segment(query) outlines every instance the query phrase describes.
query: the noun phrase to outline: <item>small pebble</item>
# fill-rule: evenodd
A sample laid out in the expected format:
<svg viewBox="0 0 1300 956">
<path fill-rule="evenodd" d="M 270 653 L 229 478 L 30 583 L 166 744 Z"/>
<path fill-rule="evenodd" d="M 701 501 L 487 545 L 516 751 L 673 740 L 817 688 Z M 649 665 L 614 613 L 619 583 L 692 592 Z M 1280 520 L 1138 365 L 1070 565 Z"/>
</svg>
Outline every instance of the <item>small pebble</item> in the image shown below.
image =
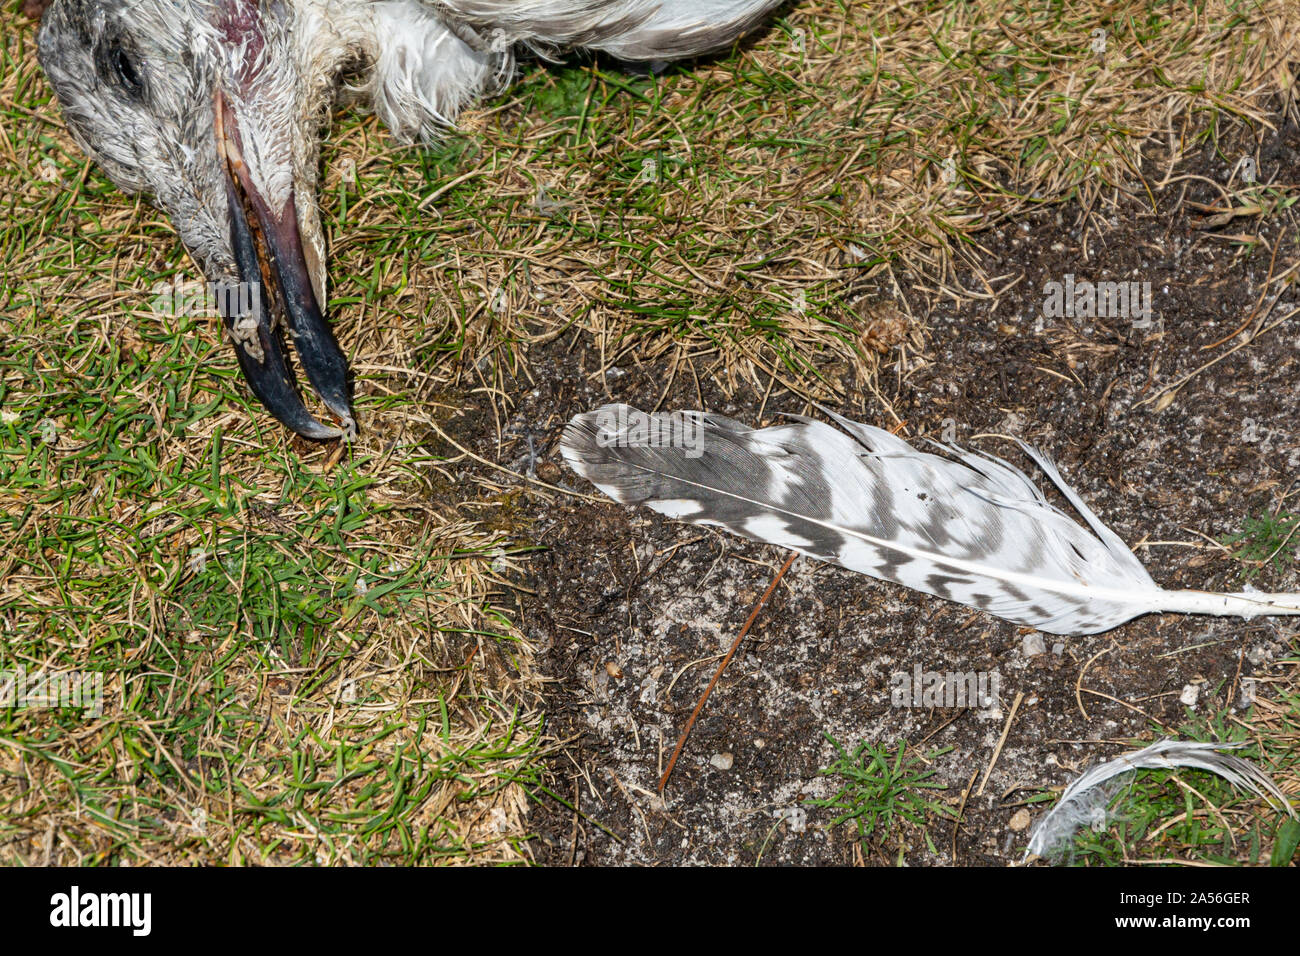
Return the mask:
<svg viewBox="0 0 1300 956">
<path fill-rule="evenodd" d="M 1199 696 L 1199 686 L 1195 684 L 1187 684 L 1183 688 L 1179 698 L 1180 702 L 1185 706 L 1194 707 L 1197 703 Z"/>
<path fill-rule="evenodd" d="M 1008 825 L 1011 830 L 1016 831 L 1023 831 L 1029 827 L 1031 820 L 1031 815 L 1028 809 L 1022 808 L 1014 813 L 1010 820 Z"/>
<path fill-rule="evenodd" d="M 716 753 L 709 759 L 712 766 L 720 770 L 726 771 L 731 769 L 734 763 L 734 755 L 729 752 Z"/>
<path fill-rule="evenodd" d="M 1042 635 L 1037 632 L 1033 632 L 1024 636 L 1022 644 L 1022 652 L 1027 657 L 1032 657 L 1044 654 L 1046 651 L 1045 643 Z"/>
<path fill-rule="evenodd" d="M 802 834 L 806 831 L 807 816 L 806 811 L 803 807 L 795 806 L 780 809 L 776 811 L 776 817 L 785 821 L 788 825 L 791 833 L 796 834 Z"/>
<path fill-rule="evenodd" d="M 1255 678 L 1243 678 L 1240 687 L 1240 707 L 1247 708 L 1251 706 L 1255 703 L 1257 682 Z"/>
</svg>

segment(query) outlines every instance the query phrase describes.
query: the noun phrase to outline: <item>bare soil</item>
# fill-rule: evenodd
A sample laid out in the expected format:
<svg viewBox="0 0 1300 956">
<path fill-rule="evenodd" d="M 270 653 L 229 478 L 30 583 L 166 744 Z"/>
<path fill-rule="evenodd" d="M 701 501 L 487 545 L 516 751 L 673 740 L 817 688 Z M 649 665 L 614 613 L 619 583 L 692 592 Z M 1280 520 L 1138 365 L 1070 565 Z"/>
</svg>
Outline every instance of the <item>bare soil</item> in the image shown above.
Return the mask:
<svg viewBox="0 0 1300 956">
<path fill-rule="evenodd" d="M 1031 655 L 1033 633 L 968 609 L 800 557 L 786 575 L 702 714 L 662 801 L 655 787 L 678 735 L 718 661 L 785 557 L 785 553 L 607 503 L 563 466 L 555 445 L 569 417 L 610 400 L 661 408 L 701 407 L 761 424 L 808 406 L 776 384 L 764 393 L 699 362 L 685 372 L 660 364 L 604 369 L 588 341 L 571 336 L 531 350 L 531 379 L 517 382 L 515 417 L 498 433 L 479 415 L 478 454 L 586 496 L 525 494 L 512 504 L 519 537 L 538 546 L 518 595 L 518 620 L 552 682 L 546 704 L 551 733 L 566 744 L 554 762 L 555 788 L 579 813 L 553 802 L 533 811 L 535 858 L 551 864 L 818 864 L 893 863 L 1003 865 L 1020 857 L 1027 834 L 1008 825 L 1027 797 L 1066 781 L 1128 740 L 1174 732 L 1194 714 L 1179 699 L 1187 684 L 1199 685 L 1196 713 L 1236 711 L 1243 677 L 1270 678 L 1296 631 L 1285 622 L 1150 616 L 1098 637 L 1045 639 L 1045 651 Z M 993 295 L 961 269 L 946 284 L 975 293 L 954 298 L 917 279 L 859 289 L 861 302 L 909 316 L 924 346 L 892 351 L 874 382 L 848 382 L 843 413 L 915 436 L 948 437 L 1018 459 L 1013 446 L 988 434 L 1018 436 L 1046 450 L 1101 518 L 1132 544 L 1162 586 L 1236 590 L 1243 584 L 1242 564 L 1206 541 L 1239 530 L 1246 517 L 1276 508 L 1300 464 L 1296 379 L 1300 329 L 1290 320 L 1193 377 L 1171 400 L 1142 401 L 1242 340 L 1208 348 L 1265 313 L 1272 322 L 1300 304 L 1292 273 L 1275 283 L 1300 257 L 1292 210 L 1210 226 L 1202 206 L 1215 208 L 1238 155 L 1257 155 L 1262 182 L 1296 183 L 1300 169 L 1297 128 L 1290 125 L 1210 146 L 1171 176 L 1151 143 L 1141 178 L 1088 209 L 1060 203 L 981 235 L 976 259 L 996 281 Z M 944 802 L 963 809 L 959 825 L 936 817 L 926 823 L 931 846 L 914 826 L 861 845 L 849 827 L 829 828 L 832 811 L 810 807 L 801 833 L 782 814 L 837 789 L 819 770 L 833 759 L 828 733 L 849 748 L 862 739 L 946 752 L 932 762 Z M 1045 282 L 1083 279 L 1151 282 L 1155 324 L 1140 329 L 1128 318 L 1042 319 Z M 891 707 L 891 674 L 926 670 L 997 672 L 1001 700 L 985 709 Z M 1264 570 L 1252 583 L 1263 589 L 1297 589 L 1297 573 Z M 1006 743 L 983 781 L 1004 728 Z"/>
</svg>

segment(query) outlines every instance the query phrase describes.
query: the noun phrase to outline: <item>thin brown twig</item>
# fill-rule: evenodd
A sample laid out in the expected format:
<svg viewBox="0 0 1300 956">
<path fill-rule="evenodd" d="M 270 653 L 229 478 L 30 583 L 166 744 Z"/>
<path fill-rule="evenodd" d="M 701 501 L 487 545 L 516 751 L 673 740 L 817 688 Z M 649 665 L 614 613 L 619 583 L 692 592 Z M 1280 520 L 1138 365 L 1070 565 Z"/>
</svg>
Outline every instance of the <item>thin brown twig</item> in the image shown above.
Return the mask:
<svg viewBox="0 0 1300 956">
<path fill-rule="evenodd" d="M 964 811 L 972 789 L 979 771 L 976 767 L 972 772 L 967 784 L 961 794 L 961 800 L 955 816 L 951 850 L 951 862 L 953 866 L 957 865 L 958 846 L 957 842 Z"/>
<path fill-rule="evenodd" d="M 797 556 L 797 552 L 792 552 L 756 604 L 747 619 L 696 705 L 677 743 L 671 758 L 659 782 L 658 791 L 661 796 L 695 722 L 717 683 L 762 609 Z"/>
<path fill-rule="evenodd" d="M 975 795 L 982 796 L 991 773 L 1002 751 L 1019 708 L 1024 698 L 1024 692 L 1017 692 L 1001 736 L 998 741 L 990 760 L 985 770 L 983 778 Z"/>
<path fill-rule="evenodd" d="M 1088 660 L 1080 669 L 1075 688 L 1077 705 L 1085 721 L 1090 720 L 1090 716 L 1084 706 L 1082 699 L 1082 681 L 1087 671 L 1096 660 L 1108 653 L 1117 649 L 1118 645 L 1112 642 L 1112 644 L 1100 651 Z"/>
<path fill-rule="evenodd" d="M 1262 285 L 1260 293 L 1246 319 L 1235 329 L 1227 335 L 1212 343 L 1201 347 L 1201 351 L 1210 350 L 1229 341 L 1242 332 L 1255 320 L 1272 284 L 1277 255 L 1281 245 L 1281 241 L 1275 240 L 1273 246 L 1268 272 Z"/>
<path fill-rule="evenodd" d="M 1135 403 L 1133 407 L 1137 408 L 1158 400 L 1171 391 L 1174 396 L 1193 378 L 1241 349 L 1249 346 L 1265 334 L 1300 313 L 1300 307 L 1296 307 L 1281 318 L 1256 332 L 1250 334 L 1248 338 L 1218 355 L 1176 381 L 1165 386 L 1142 400 Z M 1174 399 L 1170 398 L 1165 404 L 1158 406 L 1156 410 L 1163 410 Z"/>
</svg>

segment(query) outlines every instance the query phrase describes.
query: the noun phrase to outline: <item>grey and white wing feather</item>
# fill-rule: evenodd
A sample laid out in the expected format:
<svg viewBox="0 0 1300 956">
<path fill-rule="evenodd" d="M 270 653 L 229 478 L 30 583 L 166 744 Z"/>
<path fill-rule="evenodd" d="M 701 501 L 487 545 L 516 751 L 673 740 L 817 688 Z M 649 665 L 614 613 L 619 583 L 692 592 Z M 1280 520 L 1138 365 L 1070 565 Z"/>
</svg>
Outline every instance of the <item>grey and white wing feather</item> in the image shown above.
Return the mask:
<svg viewBox="0 0 1300 956">
<path fill-rule="evenodd" d="M 561 439 L 562 454 L 571 467 L 619 503 L 646 506 L 684 522 L 721 527 L 747 538 L 786 547 L 814 558 L 988 612 L 1054 634 L 1100 633 L 1141 614 L 1162 610 L 1239 615 L 1300 613 L 1299 595 L 1224 595 L 1160 589 L 1126 545 L 1092 513 L 1044 455 L 1025 448 L 1086 522 L 1084 527 L 1050 503 L 1025 473 L 997 457 L 950 448 L 945 456 L 921 451 L 883 430 L 831 415 L 839 428 L 810 418 L 757 430 L 720 415 L 696 412 L 646 414 L 624 405 L 611 405 L 573 418 Z"/>
</svg>

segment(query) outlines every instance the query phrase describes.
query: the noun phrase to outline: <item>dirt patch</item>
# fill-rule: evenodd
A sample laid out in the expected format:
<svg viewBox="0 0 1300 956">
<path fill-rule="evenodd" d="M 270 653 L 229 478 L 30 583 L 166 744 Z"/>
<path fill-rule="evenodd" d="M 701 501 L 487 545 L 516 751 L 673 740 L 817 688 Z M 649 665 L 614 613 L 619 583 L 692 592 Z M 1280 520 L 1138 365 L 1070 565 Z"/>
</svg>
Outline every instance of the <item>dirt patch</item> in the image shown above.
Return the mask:
<svg viewBox="0 0 1300 956">
<path fill-rule="evenodd" d="M 553 494 L 544 502 L 531 495 L 519 534 L 538 546 L 518 609 L 522 630 L 537 646 L 554 685 L 547 702 L 551 733 L 569 742 L 555 764 L 559 792 L 581 815 L 554 804 L 534 812 L 536 857 L 550 863 L 798 863 L 892 862 L 1002 864 L 1019 856 L 1025 837 L 1007 825 L 1028 794 L 1065 781 L 1121 740 L 1177 730 L 1191 715 L 1179 699 L 1186 684 L 1200 685 L 1199 713 L 1232 707 L 1244 676 L 1268 676 L 1295 630 L 1280 622 L 1150 616 L 1099 637 L 1047 640 L 1035 654 L 1031 632 L 948 603 L 801 558 L 786 576 L 696 726 L 664 803 L 653 792 L 677 736 L 717 662 L 784 558 L 783 552 L 595 500 Z M 989 298 L 956 300 L 915 290 L 891 301 L 923 331 L 924 348 L 895 351 L 875 383 L 857 383 L 846 415 L 1010 454 L 990 433 L 1021 437 L 1046 449 L 1103 520 L 1131 542 L 1162 586 L 1237 589 L 1242 565 L 1202 540 L 1238 530 L 1246 516 L 1276 508 L 1300 462 L 1295 383 L 1299 329 L 1290 320 L 1193 377 L 1169 400 L 1160 391 L 1243 339 L 1208 348 L 1244 324 L 1259 328 L 1295 309 L 1296 230 L 1290 210 L 1205 229 L 1206 208 L 1224 205 L 1219 187 L 1243 150 L 1258 154 L 1262 180 L 1291 185 L 1300 170 L 1296 127 L 1287 125 L 1255 147 L 1246 139 L 1208 149 L 1170 177 L 1152 146 L 1144 179 L 1089 209 L 1060 204 L 983 236 L 979 267 L 1002 278 Z M 483 456 L 586 495 L 593 491 L 560 465 L 554 442 L 568 417 L 612 399 L 646 407 L 701 407 L 751 421 L 808 409 L 780 386 L 749 385 L 699 360 L 686 372 L 662 363 L 602 370 L 598 353 L 574 337 L 532 350 L 533 378 L 499 435 L 478 442 Z M 849 747 L 862 740 L 950 749 L 931 764 L 951 804 L 974 782 L 960 826 L 935 818 L 928 824 L 929 844 L 911 827 L 862 848 L 848 828 L 827 829 L 833 812 L 804 804 L 837 789 L 819 770 L 834 758 L 827 734 Z M 891 679 L 919 667 L 924 671 L 997 673 L 999 702 L 981 709 L 891 707 Z M 1074 280 L 1150 283 L 1152 312 L 1148 317 L 1043 317 L 1046 283 Z M 1000 756 L 981 790 L 981 781 L 1017 695 L 1023 695 Z M 1253 583 L 1262 588 L 1296 589 L 1296 573 L 1264 571 Z M 808 814 L 802 833 L 782 819 L 798 806 Z M 891 299 L 882 286 L 863 291 L 864 302 Z"/>
</svg>

